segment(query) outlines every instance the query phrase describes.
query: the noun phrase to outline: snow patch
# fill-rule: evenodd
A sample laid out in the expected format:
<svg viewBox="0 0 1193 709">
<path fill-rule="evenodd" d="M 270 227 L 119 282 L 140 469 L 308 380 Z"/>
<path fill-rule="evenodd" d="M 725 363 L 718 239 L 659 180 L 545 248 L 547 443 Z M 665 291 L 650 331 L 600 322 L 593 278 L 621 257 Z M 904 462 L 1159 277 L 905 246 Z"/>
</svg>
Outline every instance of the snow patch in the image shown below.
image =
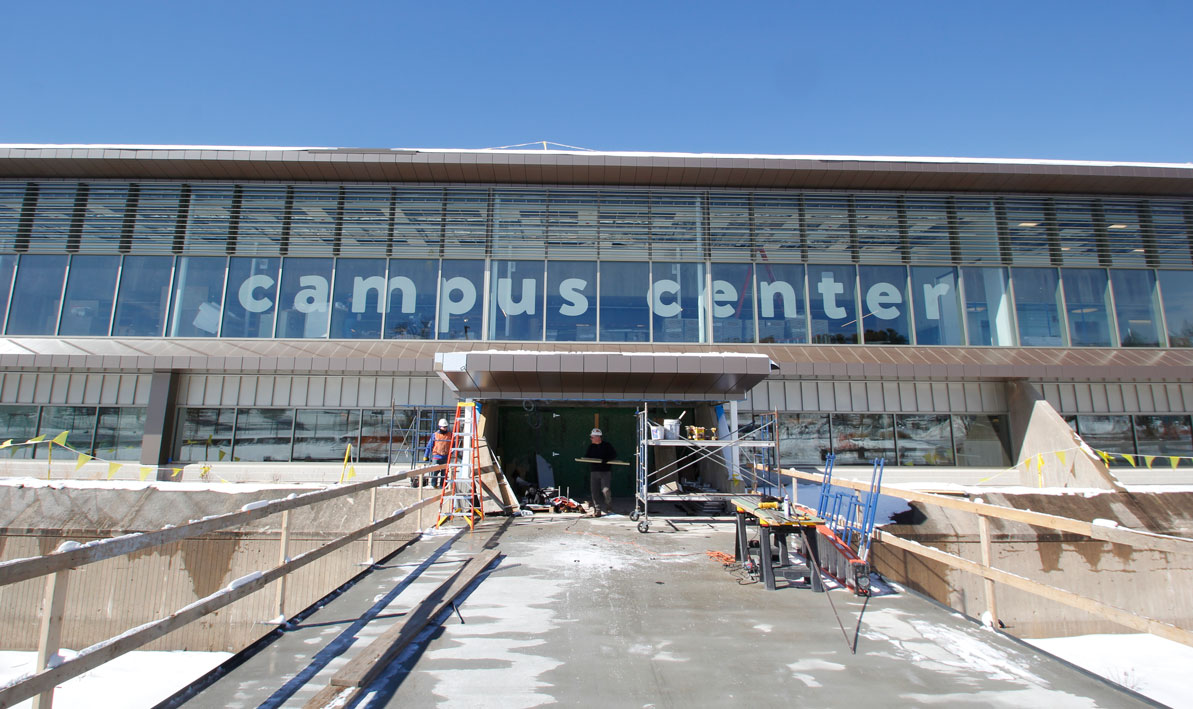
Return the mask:
<svg viewBox="0 0 1193 709">
<path fill-rule="evenodd" d="M 1096 634 L 1081 636 L 1035 639 L 1025 639 L 1028 643 L 1081 667 L 1086 670 L 1171 707 L 1189 709 L 1193 708 L 1193 697 L 1188 688 L 1188 673 L 1193 664 L 1193 648 L 1151 634 Z"/>
</svg>

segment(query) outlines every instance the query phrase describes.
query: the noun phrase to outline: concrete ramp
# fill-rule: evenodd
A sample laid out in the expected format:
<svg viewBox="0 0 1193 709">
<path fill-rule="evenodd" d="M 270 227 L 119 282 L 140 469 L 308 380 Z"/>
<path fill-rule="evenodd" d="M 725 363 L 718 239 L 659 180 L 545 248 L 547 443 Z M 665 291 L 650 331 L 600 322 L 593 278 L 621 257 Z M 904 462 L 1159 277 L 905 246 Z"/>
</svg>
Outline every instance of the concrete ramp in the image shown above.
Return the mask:
<svg viewBox="0 0 1193 709">
<path fill-rule="evenodd" d="M 496 543 L 502 560 L 467 591 L 455 611 L 447 610 L 366 689 L 356 706 L 527 707 L 556 704 L 579 706 L 851 706 L 936 705 L 1120 707 L 1149 705 L 1146 701 L 910 593 L 893 593 L 865 599 L 840 590 L 823 595 L 792 587 L 767 592 L 760 584 L 742 584 L 706 551 L 733 552 L 733 525 L 723 521 L 659 518 L 649 534 L 639 534 L 627 518 L 586 519 L 569 515 L 487 520 L 474 532 L 424 537 L 284 633 L 184 704 L 196 707 L 300 707 L 322 690 L 336 671 L 474 555 L 503 523 Z"/>
</svg>

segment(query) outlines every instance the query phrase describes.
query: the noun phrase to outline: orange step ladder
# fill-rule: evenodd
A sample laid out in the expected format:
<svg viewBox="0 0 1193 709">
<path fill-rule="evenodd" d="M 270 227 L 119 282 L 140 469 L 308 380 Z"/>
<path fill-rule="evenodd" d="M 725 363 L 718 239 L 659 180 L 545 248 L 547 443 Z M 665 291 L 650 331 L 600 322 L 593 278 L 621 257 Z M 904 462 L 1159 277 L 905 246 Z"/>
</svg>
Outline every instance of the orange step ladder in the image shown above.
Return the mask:
<svg viewBox="0 0 1193 709">
<path fill-rule="evenodd" d="M 478 443 L 478 422 L 475 402 L 470 400 L 457 403 L 444 482 L 441 492 L 437 527 L 454 518 L 463 518 L 471 530 L 484 516 L 481 493 L 480 447 Z"/>
</svg>

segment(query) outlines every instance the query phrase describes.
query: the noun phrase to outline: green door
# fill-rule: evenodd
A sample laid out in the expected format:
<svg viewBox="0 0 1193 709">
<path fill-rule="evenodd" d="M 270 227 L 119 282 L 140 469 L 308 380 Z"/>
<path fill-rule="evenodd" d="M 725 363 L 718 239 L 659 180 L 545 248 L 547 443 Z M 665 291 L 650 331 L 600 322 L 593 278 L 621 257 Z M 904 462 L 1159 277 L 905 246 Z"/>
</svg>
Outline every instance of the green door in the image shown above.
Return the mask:
<svg viewBox="0 0 1193 709">
<path fill-rule="evenodd" d="M 553 469 L 555 485 L 570 492 L 571 497 L 582 500 L 589 499 L 589 466 L 574 459 L 583 456 L 590 442 L 589 435 L 597 420 L 606 440 L 614 446 L 618 459 L 631 464 L 627 466 L 614 466 L 612 490 L 615 497 L 631 497 L 634 490 L 634 457 L 636 450 L 636 426 L 633 408 L 615 408 L 557 405 L 533 405 L 529 402 L 525 405 L 500 405 L 499 410 L 499 444 L 497 448 L 506 471 L 527 470 L 526 480 L 537 486 L 542 480 L 537 471 L 536 455 L 541 456 Z"/>
</svg>

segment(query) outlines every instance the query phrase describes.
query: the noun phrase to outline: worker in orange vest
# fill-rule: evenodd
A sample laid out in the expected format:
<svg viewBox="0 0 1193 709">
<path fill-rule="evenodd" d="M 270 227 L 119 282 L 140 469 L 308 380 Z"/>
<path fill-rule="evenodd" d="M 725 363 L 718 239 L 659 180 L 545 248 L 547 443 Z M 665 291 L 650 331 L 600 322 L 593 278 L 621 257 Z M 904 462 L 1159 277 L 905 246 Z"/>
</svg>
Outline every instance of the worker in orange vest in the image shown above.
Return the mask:
<svg viewBox="0 0 1193 709">
<path fill-rule="evenodd" d="M 452 436 L 447 419 L 439 419 L 438 424 L 438 430 L 434 432 L 428 441 L 424 455 L 424 461 L 430 460 L 434 465 L 445 465 L 448 459 Z M 431 475 L 431 485 L 437 488 L 442 487 L 445 471 L 441 470 Z"/>
</svg>

